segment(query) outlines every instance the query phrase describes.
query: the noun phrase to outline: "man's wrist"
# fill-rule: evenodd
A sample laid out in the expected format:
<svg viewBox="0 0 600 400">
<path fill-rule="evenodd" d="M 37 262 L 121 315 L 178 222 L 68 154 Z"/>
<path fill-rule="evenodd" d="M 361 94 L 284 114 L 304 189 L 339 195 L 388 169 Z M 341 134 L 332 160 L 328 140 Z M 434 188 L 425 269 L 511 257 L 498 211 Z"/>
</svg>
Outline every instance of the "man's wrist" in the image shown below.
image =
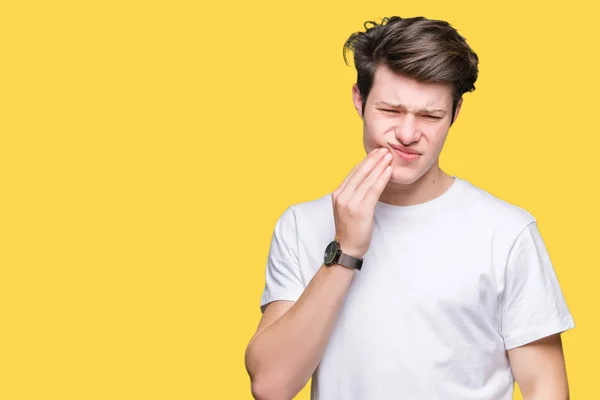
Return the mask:
<svg viewBox="0 0 600 400">
<path fill-rule="evenodd" d="M 347 246 L 345 246 L 343 242 L 339 242 L 340 244 L 340 249 L 342 253 L 359 259 L 364 257 L 365 253 L 364 251 Z"/>
</svg>

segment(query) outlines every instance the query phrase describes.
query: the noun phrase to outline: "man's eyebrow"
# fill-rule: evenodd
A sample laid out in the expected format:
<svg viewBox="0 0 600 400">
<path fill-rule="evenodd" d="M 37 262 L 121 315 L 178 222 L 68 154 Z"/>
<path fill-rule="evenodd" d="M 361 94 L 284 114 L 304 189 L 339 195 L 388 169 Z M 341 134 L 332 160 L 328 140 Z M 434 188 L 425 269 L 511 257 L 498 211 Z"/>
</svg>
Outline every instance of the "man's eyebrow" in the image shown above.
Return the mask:
<svg viewBox="0 0 600 400">
<path fill-rule="evenodd" d="M 383 101 L 379 101 L 374 104 L 377 106 L 382 106 L 394 109 L 407 109 L 405 105 L 400 104 L 396 104 L 388 103 Z M 445 113 L 446 111 L 442 109 L 420 109 L 422 110 L 418 110 L 418 112 L 423 113 L 431 113 L 440 112 Z"/>
</svg>

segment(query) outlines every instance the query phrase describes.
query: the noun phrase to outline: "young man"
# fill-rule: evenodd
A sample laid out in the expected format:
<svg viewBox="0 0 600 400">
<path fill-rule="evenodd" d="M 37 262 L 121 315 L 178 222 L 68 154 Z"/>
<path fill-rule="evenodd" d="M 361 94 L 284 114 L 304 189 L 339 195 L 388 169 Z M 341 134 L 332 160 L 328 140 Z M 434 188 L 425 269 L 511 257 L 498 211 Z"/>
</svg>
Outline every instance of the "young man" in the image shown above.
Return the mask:
<svg viewBox="0 0 600 400">
<path fill-rule="evenodd" d="M 358 77 L 353 89 L 353 103 L 364 124 L 365 159 L 353 169 L 334 192 L 315 200 L 290 206 L 276 222 L 266 268 L 266 283 L 261 301 L 262 319 L 246 350 L 246 363 L 253 395 L 258 399 L 292 399 L 313 376 L 311 398 L 325 400 L 445 399 L 450 400 L 512 399 L 515 378 L 525 399 L 568 399 L 569 393 L 560 333 L 575 327 L 534 217 L 524 210 L 499 199 L 464 180 L 441 171 L 438 159 L 450 127 L 459 115 L 464 93 L 472 91 L 478 74 L 478 58 L 465 41 L 446 21 L 392 17 L 350 36 L 343 49 L 353 51 Z"/>
</svg>

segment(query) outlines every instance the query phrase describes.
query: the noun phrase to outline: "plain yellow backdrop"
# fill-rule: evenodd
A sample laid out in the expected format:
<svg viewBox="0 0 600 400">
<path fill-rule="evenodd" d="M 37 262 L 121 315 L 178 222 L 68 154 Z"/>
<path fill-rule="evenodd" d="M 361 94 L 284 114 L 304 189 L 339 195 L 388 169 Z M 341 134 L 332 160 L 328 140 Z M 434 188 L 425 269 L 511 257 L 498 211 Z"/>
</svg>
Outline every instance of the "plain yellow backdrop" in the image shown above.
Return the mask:
<svg viewBox="0 0 600 400">
<path fill-rule="evenodd" d="M 538 221 L 577 327 L 563 336 L 573 399 L 599 399 L 597 376 L 599 245 L 598 146 L 598 9 L 589 2 L 501 2 L 332 2 L 70 1 L 0 1 L 0 193 L 0 399 L 250 399 L 249 381 L 244 366 L 244 350 L 257 325 L 268 247 L 275 222 L 289 204 L 312 200 L 334 189 L 363 156 L 361 122 L 350 101 L 355 69 L 344 64 L 341 49 L 346 38 L 366 21 L 393 15 L 446 19 L 454 25 L 480 56 L 480 75 L 475 92 L 466 95 L 460 118 L 452 128 L 441 161 L 442 168 L 530 211 Z M 308 385 L 297 398 L 310 398 Z"/>
</svg>

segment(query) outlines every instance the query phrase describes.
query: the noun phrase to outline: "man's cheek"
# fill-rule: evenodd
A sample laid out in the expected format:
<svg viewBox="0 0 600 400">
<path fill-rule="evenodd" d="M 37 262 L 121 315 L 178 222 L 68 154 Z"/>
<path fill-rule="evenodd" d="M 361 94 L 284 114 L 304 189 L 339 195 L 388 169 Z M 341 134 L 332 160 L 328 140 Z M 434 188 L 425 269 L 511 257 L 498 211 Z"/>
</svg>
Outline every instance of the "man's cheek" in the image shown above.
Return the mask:
<svg viewBox="0 0 600 400">
<path fill-rule="evenodd" d="M 374 141 L 373 142 L 372 138 L 365 134 L 363 142 L 365 150 L 367 154 L 372 150 L 377 147 L 378 147 Z"/>
<path fill-rule="evenodd" d="M 377 133 L 376 135 L 380 137 L 387 137 L 391 134 L 393 136 L 395 131 L 396 125 L 394 119 L 390 119 L 386 118 L 386 119 L 375 120 L 371 125 L 373 132 Z"/>
<path fill-rule="evenodd" d="M 377 147 L 380 147 L 386 143 L 382 134 L 376 130 L 368 130 L 370 131 L 366 132 L 365 139 L 365 146 L 369 148 L 369 150 L 371 150 Z"/>
</svg>

